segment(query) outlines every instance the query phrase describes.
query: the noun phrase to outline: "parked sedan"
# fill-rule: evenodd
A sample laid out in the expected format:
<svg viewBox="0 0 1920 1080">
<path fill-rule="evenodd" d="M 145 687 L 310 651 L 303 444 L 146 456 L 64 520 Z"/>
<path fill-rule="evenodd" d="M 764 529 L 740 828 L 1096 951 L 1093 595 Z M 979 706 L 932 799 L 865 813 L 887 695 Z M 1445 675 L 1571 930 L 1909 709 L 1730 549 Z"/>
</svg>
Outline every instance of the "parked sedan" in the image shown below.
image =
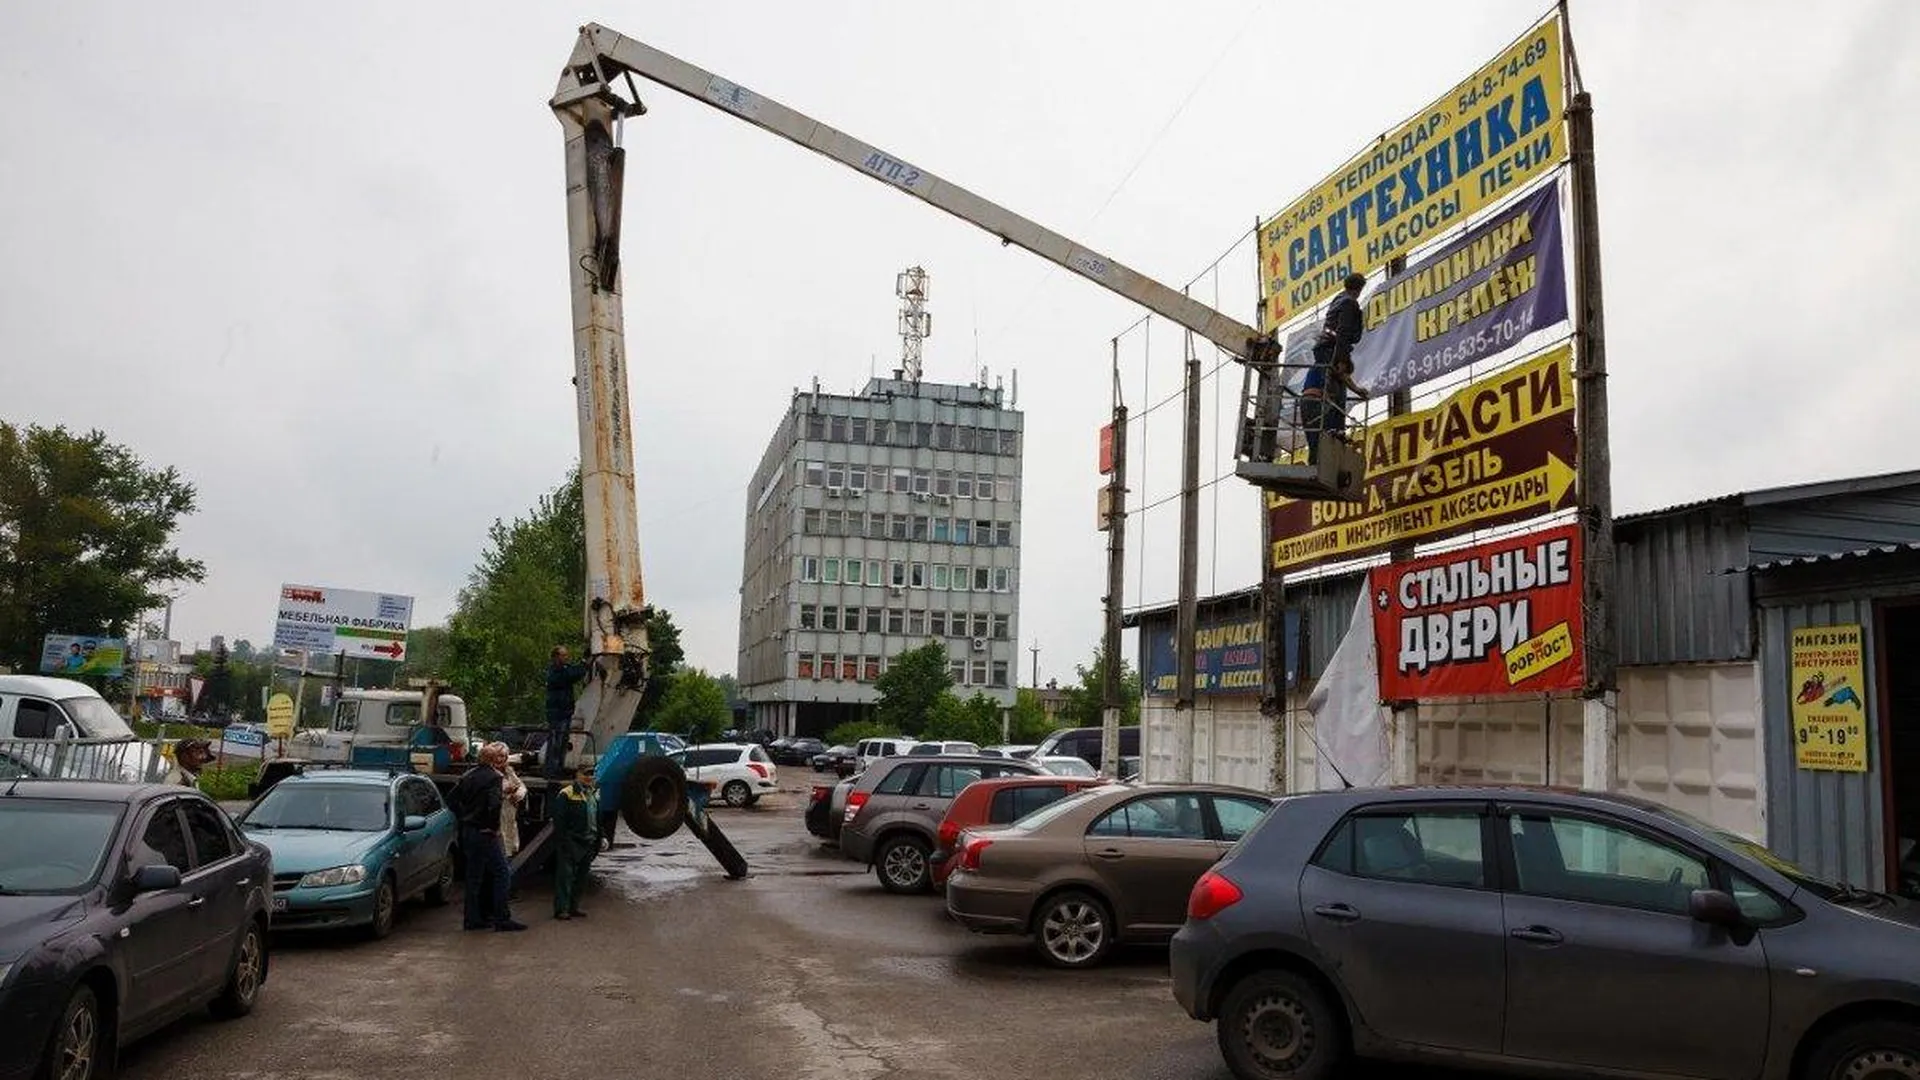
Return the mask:
<svg viewBox="0 0 1920 1080">
<path fill-rule="evenodd" d="M 1194 882 L 1269 811 L 1270 797 L 1250 790 L 1214 785 L 1103 785 L 1053 803 L 1001 829 L 964 831 L 958 842 L 959 861 L 947 884 L 947 910 L 958 922 L 976 932 L 1030 934 L 1041 957 L 1056 966 L 1081 969 L 1100 963 L 1118 940 L 1163 941 L 1179 929 Z"/>
<path fill-rule="evenodd" d="M 855 756 L 853 746 L 845 744 L 840 744 L 828 748 L 812 756 L 809 763 L 815 772 L 839 772 L 842 765 L 851 762 Z"/>
<path fill-rule="evenodd" d="M 812 758 L 826 750 L 826 745 L 820 739 L 809 737 L 796 737 L 786 741 L 782 747 L 779 739 L 768 749 L 776 764 L 798 765 L 811 764 Z"/>
<path fill-rule="evenodd" d="M 1232 1072 L 1247 1080 L 1311 1080 L 1332 1075 L 1347 1055 L 1494 1065 L 1523 1071 L 1755 1080 L 1861 1080 L 1915 1076 L 1920 1058 L 1920 911 L 1909 901 L 1817 878 L 1758 845 L 1652 803 L 1619 796 L 1540 789 L 1410 788 L 1319 793 L 1288 799 L 1195 887 L 1171 955 L 1174 997 L 1196 1019 L 1217 1021 L 1219 1046 Z"/>
<path fill-rule="evenodd" d="M 352 769 L 316 769 L 282 779 L 239 818 L 240 827 L 274 853 L 272 921 L 274 930 L 361 927 L 369 937 L 381 938 L 392 932 L 398 905 L 417 896 L 436 906 L 450 899 L 454 873 L 456 821 L 432 783 L 421 776 Z"/>
<path fill-rule="evenodd" d="M 268 853 L 239 834 L 218 807 L 200 793 L 181 788 L 117 783 L 21 779 L 0 788 L 0 1018 L 0 1079 L 21 1080 L 28 1076 L 83 1080 L 106 1074 L 118 1047 L 205 1006 L 226 1018 L 252 1011 L 267 975 Z"/>
</svg>

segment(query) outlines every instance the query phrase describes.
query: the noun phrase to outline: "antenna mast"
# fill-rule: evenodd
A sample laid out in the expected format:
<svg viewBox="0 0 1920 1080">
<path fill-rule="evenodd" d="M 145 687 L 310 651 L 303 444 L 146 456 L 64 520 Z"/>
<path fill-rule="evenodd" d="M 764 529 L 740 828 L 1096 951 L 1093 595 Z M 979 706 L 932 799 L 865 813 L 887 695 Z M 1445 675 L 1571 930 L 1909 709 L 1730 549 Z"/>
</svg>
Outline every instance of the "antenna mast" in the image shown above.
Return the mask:
<svg viewBox="0 0 1920 1080">
<path fill-rule="evenodd" d="M 931 335 L 931 315 L 926 309 L 928 275 L 922 267 L 914 266 L 900 273 L 896 280 L 896 295 L 904 302 L 899 314 L 899 330 L 902 341 L 902 369 L 907 380 L 916 384 L 921 381 L 923 370 L 922 348 L 923 340 Z"/>
</svg>

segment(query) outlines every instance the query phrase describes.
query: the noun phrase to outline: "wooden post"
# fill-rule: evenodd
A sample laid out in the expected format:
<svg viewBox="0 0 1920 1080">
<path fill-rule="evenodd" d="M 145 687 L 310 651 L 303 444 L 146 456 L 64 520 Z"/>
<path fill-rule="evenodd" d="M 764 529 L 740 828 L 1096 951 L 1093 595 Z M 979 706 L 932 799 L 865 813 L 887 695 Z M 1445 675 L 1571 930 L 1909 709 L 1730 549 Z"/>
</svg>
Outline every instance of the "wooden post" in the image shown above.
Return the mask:
<svg viewBox="0 0 1920 1080">
<path fill-rule="evenodd" d="M 1189 332 L 1184 394 L 1183 481 L 1181 501 L 1179 592 L 1175 642 L 1177 669 L 1175 701 L 1176 727 L 1183 718 L 1185 745 L 1180 779 L 1191 782 L 1195 775 L 1195 737 L 1197 602 L 1199 503 L 1199 466 L 1201 361 L 1192 354 L 1192 340 Z"/>
<path fill-rule="evenodd" d="M 1124 709 L 1121 654 L 1122 609 L 1123 605 L 1127 436 L 1127 409 L 1121 402 L 1116 338 L 1114 342 L 1113 427 L 1112 446 L 1113 468 L 1109 478 L 1109 500 L 1107 521 L 1108 571 L 1107 593 L 1104 599 L 1105 615 L 1101 770 L 1109 777 L 1119 778 L 1121 716 Z"/>
</svg>

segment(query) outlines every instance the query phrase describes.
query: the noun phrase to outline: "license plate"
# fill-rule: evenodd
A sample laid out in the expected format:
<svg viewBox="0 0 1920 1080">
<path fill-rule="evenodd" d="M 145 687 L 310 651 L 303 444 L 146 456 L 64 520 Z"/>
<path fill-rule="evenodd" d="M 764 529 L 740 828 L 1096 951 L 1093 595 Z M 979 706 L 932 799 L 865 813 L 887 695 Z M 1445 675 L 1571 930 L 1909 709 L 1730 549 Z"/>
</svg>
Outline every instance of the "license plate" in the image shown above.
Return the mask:
<svg viewBox="0 0 1920 1080">
<path fill-rule="evenodd" d="M 285 912 L 288 908 L 288 902 L 286 898 L 282 897 L 274 897 L 271 901 L 271 910 L 274 912 Z"/>
</svg>

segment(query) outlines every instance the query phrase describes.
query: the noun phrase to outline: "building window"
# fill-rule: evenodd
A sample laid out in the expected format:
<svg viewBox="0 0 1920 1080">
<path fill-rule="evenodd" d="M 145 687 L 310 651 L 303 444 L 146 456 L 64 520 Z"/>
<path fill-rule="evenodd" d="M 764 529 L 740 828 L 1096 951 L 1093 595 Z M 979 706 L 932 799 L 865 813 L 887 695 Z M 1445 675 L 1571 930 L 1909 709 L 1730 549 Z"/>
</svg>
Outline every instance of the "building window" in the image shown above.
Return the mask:
<svg viewBox="0 0 1920 1080">
<path fill-rule="evenodd" d="M 880 608 L 869 607 L 865 609 L 865 623 L 864 630 L 869 633 L 880 633 L 882 629 L 882 616 Z"/>
<path fill-rule="evenodd" d="M 973 572 L 973 587 L 974 591 L 984 592 L 990 589 L 990 572 L 988 567 L 974 567 Z"/>
<path fill-rule="evenodd" d="M 954 474 L 947 470 L 941 470 L 935 473 L 934 480 L 933 493 L 938 496 L 949 496 L 953 495 L 954 479 Z"/>
<path fill-rule="evenodd" d="M 845 562 L 845 579 L 847 584 L 858 585 L 863 579 L 862 560 L 849 558 Z"/>
<path fill-rule="evenodd" d="M 906 583 L 906 566 L 904 562 L 895 561 L 890 563 L 890 569 L 889 583 L 895 587 L 904 587 Z"/>
<path fill-rule="evenodd" d="M 991 666 L 991 680 L 990 685 L 996 688 L 1004 688 L 1008 686 L 1008 663 L 1004 661 L 992 661 Z"/>
<path fill-rule="evenodd" d="M 1003 430 L 998 433 L 998 440 L 999 454 L 1003 456 L 1015 456 L 1017 452 L 1017 433 L 1010 430 Z"/>
<path fill-rule="evenodd" d="M 972 474 L 962 473 L 957 476 L 955 494 L 960 497 L 974 497 L 974 482 Z"/>
<path fill-rule="evenodd" d="M 871 442 L 876 445 L 885 445 L 888 440 L 890 422 L 885 419 L 876 418 L 872 421 Z"/>
<path fill-rule="evenodd" d="M 857 681 L 859 676 L 859 666 L 858 657 L 853 655 L 842 655 L 840 663 L 840 678 L 845 681 Z"/>
<path fill-rule="evenodd" d="M 808 487 L 821 487 L 824 480 L 824 463 L 816 461 L 807 461 L 804 466 L 804 484 Z"/>
<path fill-rule="evenodd" d="M 934 425 L 933 444 L 936 449 L 952 449 L 954 438 L 953 424 L 937 423 Z"/>
<path fill-rule="evenodd" d="M 926 636 L 926 611 L 918 609 L 912 609 L 908 611 L 907 632 L 910 636 L 918 637 Z"/>
<path fill-rule="evenodd" d="M 840 580 L 840 560 L 836 558 L 828 558 L 824 560 L 822 582 L 830 584 L 837 584 Z"/>
<path fill-rule="evenodd" d="M 988 673 L 988 661 L 981 659 L 972 660 L 970 673 L 971 677 L 970 685 L 979 686 L 987 685 Z"/>
<path fill-rule="evenodd" d="M 957 432 L 957 449 L 963 452 L 975 452 L 977 441 L 977 429 L 970 426 L 960 426 Z"/>
<path fill-rule="evenodd" d="M 1010 570 L 1006 568 L 995 568 L 992 573 L 992 587 L 994 592 L 1010 592 Z"/>
<path fill-rule="evenodd" d="M 826 417 L 815 412 L 807 417 L 806 430 L 808 439 L 821 440 L 825 438 L 826 428 Z"/>
<path fill-rule="evenodd" d="M 863 676 L 865 681 L 872 682 L 877 680 L 881 674 L 881 663 L 880 658 L 871 656 L 863 658 L 864 671 Z"/>
<path fill-rule="evenodd" d="M 971 523 L 965 520 L 954 520 L 954 529 L 953 540 L 954 544 L 966 545 L 971 543 Z"/>
<path fill-rule="evenodd" d="M 798 628 L 804 630 L 811 630 L 816 628 L 816 606 L 811 604 L 802 604 L 799 609 L 799 619 Z"/>
<path fill-rule="evenodd" d="M 844 511 L 835 509 L 822 512 L 823 533 L 830 536 L 842 536 L 845 531 Z"/>
<path fill-rule="evenodd" d="M 833 416 L 830 420 L 830 432 L 829 437 L 830 441 L 845 443 L 847 436 L 847 418 L 842 416 Z"/>
<path fill-rule="evenodd" d="M 846 470 L 844 464 L 838 463 L 830 463 L 826 466 L 825 475 L 826 486 L 830 489 L 837 489 L 845 486 L 846 478 Z"/>
<path fill-rule="evenodd" d="M 850 436 L 850 441 L 856 444 L 865 444 L 868 440 L 868 420 L 864 417 L 854 417 L 849 420 Z"/>
<path fill-rule="evenodd" d="M 915 494 L 926 495 L 931 493 L 931 471 L 922 469 L 913 470 L 913 484 L 912 489 Z"/>
<path fill-rule="evenodd" d="M 967 591 L 969 587 L 970 572 L 968 567 L 955 565 L 952 569 L 952 589 L 958 591 Z"/>
<path fill-rule="evenodd" d="M 889 515 L 887 535 L 891 540 L 903 541 L 907 540 L 910 526 L 909 518 L 905 515 Z"/>
<path fill-rule="evenodd" d="M 992 618 L 992 636 L 998 640 L 1007 640 L 1009 636 L 1009 616 L 1005 614 L 995 614 Z"/>
<path fill-rule="evenodd" d="M 865 536 L 870 539 L 884 539 L 886 535 L 887 523 L 887 515 L 883 513 L 867 513 L 865 517 Z"/>
<path fill-rule="evenodd" d="M 931 611 L 929 615 L 929 635 L 936 637 L 944 637 L 947 633 L 947 613 L 943 611 Z"/>
<path fill-rule="evenodd" d="M 896 493 L 909 493 L 912 488 L 912 469 L 903 467 L 897 467 L 892 470 L 892 490 Z"/>
<path fill-rule="evenodd" d="M 821 531 L 821 512 L 817 509 L 805 509 L 802 513 L 802 533 L 808 535 L 818 535 Z"/>
<path fill-rule="evenodd" d="M 865 491 L 867 482 L 867 470 L 865 466 L 849 466 L 847 470 L 847 486 L 850 491 Z"/>
<path fill-rule="evenodd" d="M 812 653 L 799 653 L 797 661 L 797 679 L 815 679 L 815 659 Z"/>
<path fill-rule="evenodd" d="M 938 590 L 947 590 L 950 586 L 951 577 L 949 566 L 941 563 L 932 567 L 931 588 Z"/>
<path fill-rule="evenodd" d="M 820 563 L 818 558 L 814 556 L 803 556 L 801 560 L 801 582 L 816 582 L 820 580 Z"/>
<path fill-rule="evenodd" d="M 949 670 L 949 677 L 955 685 L 965 685 L 966 667 L 965 661 L 959 660 L 951 660 Z"/>
<path fill-rule="evenodd" d="M 904 626 L 903 613 L 901 609 L 888 609 L 886 613 L 887 621 L 887 633 L 896 635 L 904 632 Z"/>
<path fill-rule="evenodd" d="M 849 606 L 843 609 L 842 628 L 848 632 L 859 632 L 861 625 L 861 608 Z"/>
<path fill-rule="evenodd" d="M 931 539 L 935 542 L 945 543 L 950 541 L 951 533 L 951 520 L 944 518 L 934 518 L 931 524 Z"/>
<path fill-rule="evenodd" d="M 883 582 L 883 575 L 884 569 L 880 560 L 875 559 L 867 561 L 866 578 L 866 584 L 870 586 L 881 586 Z"/>
<path fill-rule="evenodd" d="M 909 582 L 910 588 L 926 588 L 926 564 L 917 562 L 910 565 Z"/>
<path fill-rule="evenodd" d="M 996 482 L 994 476 L 990 474 L 979 474 L 976 480 L 976 497 L 981 499 L 990 500 L 996 498 Z"/>
<path fill-rule="evenodd" d="M 839 631 L 838 619 L 839 609 L 834 606 L 824 606 L 820 612 L 820 629 L 827 631 Z"/>
<path fill-rule="evenodd" d="M 837 674 L 837 656 L 833 654 L 820 654 L 818 658 L 817 678 L 825 680 L 835 679 Z"/>
<path fill-rule="evenodd" d="M 996 522 L 994 528 L 994 545 L 1004 547 L 1012 545 L 1011 533 L 1012 527 L 1011 522 Z"/>
<path fill-rule="evenodd" d="M 915 423 L 910 421 L 896 421 L 893 425 L 893 445 L 903 447 L 911 447 L 915 445 Z"/>
<path fill-rule="evenodd" d="M 974 539 L 976 544 L 983 546 L 990 546 L 993 542 L 993 522 L 986 520 L 977 520 L 973 523 Z"/>
<path fill-rule="evenodd" d="M 986 612 L 972 614 L 972 636 L 978 638 L 986 638 L 989 633 L 989 616 Z"/>
</svg>

